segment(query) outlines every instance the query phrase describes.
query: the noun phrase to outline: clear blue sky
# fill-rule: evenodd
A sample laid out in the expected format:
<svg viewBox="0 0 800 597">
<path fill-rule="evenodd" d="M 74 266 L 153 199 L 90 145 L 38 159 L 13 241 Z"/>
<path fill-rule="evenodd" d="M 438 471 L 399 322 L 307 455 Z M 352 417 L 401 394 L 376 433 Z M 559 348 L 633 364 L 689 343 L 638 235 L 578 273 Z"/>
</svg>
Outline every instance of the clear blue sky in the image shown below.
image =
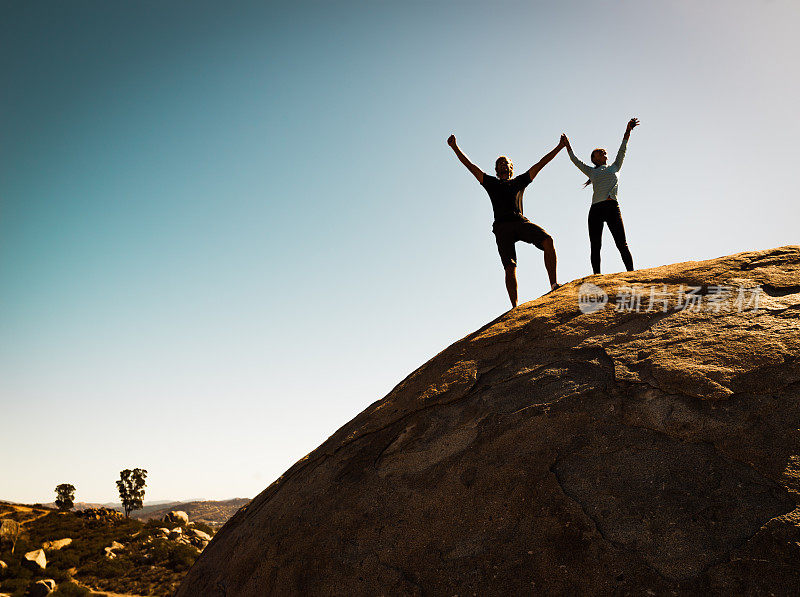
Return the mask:
<svg viewBox="0 0 800 597">
<path fill-rule="evenodd" d="M 621 176 L 620 201 L 636 265 L 643 267 L 797 243 L 800 79 L 797 66 L 800 5 L 794 0 L 487 2 L 303 2 L 107 1 L 34 2 L 0 1 L 0 401 L 5 455 L 0 463 L 0 499 L 46 501 L 60 482 L 75 484 L 78 500 L 112 501 L 119 470 L 138 466 L 150 470 L 147 499 L 251 497 L 436 352 L 507 309 L 503 273 L 490 230 L 492 209 L 484 191 L 456 159 L 444 141 L 453 132 L 465 152 L 487 172 L 502 152 L 522 171 L 555 146 L 563 130 L 584 159 L 597 145 L 615 153 L 628 118 L 639 116 Z M 525 191 L 525 214 L 555 236 L 561 282 L 590 274 L 586 218 L 591 192 L 564 152 Z M 518 247 L 521 301 L 534 299 L 548 289 L 540 252 L 529 246 Z M 604 272 L 623 267 L 606 231 Z"/>
</svg>

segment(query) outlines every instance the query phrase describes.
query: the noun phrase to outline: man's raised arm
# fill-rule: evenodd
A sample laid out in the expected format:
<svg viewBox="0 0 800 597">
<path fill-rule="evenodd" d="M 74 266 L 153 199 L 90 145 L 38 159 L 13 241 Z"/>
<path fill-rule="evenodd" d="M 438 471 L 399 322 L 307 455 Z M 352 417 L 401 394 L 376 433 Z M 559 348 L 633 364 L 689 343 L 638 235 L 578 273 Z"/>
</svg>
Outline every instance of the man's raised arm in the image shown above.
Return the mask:
<svg viewBox="0 0 800 597">
<path fill-rule="evenodd" d="M 528 171 L 531 181 L 537 175 L 542 168 L 554 158 L 565 145 L 564 139 L 562 138 L 556 147 L 542 158 L 539 162 L 532 166 Z"/>
<path fill-rule="evenodd" d="M 452 148 L 458 158 L 471 173 L 475 176 L 479 183 L 483 183 L 484 174 L 476 165 L 472 163 L 460 149 L 456 143 L 456 139 L 454 135 L 451 135 L 447 140 L 448 145 Z"/>
</svg>

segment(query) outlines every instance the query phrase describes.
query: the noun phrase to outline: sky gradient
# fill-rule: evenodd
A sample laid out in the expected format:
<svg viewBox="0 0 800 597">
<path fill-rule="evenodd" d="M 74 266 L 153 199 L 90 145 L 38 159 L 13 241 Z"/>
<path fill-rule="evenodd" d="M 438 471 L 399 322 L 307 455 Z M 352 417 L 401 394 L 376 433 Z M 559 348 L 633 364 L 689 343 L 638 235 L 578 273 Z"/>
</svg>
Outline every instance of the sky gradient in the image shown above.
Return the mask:
<svg viewBox="0 0 800 597">
<path fill-rule="evenodd" d="M 594 147 L 607 147 L 612 160 L 630 116 L 639 117 L 621 174 L 619 198 L 636 267 L 642 268 L 797 243 L 800 78 L 796 66 L 800 4 L 792 0 L 327 3 L 88 1 L 0 3 L 0 407 L 6 456 L 0 465 L 0 499 L 33 502 L 52 500 L 57 483 L 73 483 L 79 501 L 114 501 L 119 470 L 141 466 L 149 471 L 147 499 L 251 497 L 438 351 L 505 311 L 508 300 L 493 236 L 489 198 L 445 144 L 451 132 L 475 164 L 491 174 L 496 156 L 509 155 L 519 174 L 555 146 L 564 131 L 585 162 Z M 586 219 L 592 193 L 563 151 L 525 191 L 525 215 L 554 235 L 561 282 L 591 274 Z M 534 299 L 549 289 L 539 250 L 522 244 L 518 249 L 520 302 Z M 604 272 L 623 269 L 607 230 L 603 251 Z"/>
</svg>

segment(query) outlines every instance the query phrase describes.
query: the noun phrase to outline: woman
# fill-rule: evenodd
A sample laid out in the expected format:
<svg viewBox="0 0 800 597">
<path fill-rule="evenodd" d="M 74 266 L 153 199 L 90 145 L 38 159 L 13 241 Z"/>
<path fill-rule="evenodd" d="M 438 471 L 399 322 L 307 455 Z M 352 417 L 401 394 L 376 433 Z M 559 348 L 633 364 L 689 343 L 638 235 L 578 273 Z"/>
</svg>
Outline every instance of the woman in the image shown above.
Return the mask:
<svg viewBox="0 0 800 597">
<path fill-rule="evenodd" d="M 608 166 L 606 150 L 599 148 L 594 150 L 591 155 L 591 160 L 595 166 L 591 167 L 579 160 L 574 154 L 566 134 L 561 136 L 571 160 L 589 179 L 584 186 L 593 185 L 592 205 L 589 211 L 588 224 L 591 249 L 591 262 L 594 274 L 600 274 L 600 255 L 603 227 L 604 223 L 607 223 L 627 270 L 633 271 L 633 260 L 627 244 L 621 213 L 617 199 L 618 183 L 618 174 L 625 156 L 627 144 L 631 132 L 639 123 L 638 118 L 632 118 L 628 124 L 614 163 Z"/>
</svg>

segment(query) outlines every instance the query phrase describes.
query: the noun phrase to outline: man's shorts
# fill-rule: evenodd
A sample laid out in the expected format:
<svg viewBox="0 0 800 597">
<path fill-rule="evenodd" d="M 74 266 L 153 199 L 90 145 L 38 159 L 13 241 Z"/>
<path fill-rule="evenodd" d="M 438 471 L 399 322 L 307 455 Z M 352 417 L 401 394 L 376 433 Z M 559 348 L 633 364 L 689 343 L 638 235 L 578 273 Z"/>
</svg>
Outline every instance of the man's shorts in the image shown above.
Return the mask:
<svg viewBox="0 0 800 597">
<path fill-rule="evenodd" d="M 515 242 L 520 241 L 530 243 L 543 250 L 543 242 L 552 237 L 544 229 L 526 219 L 515 221 L 495 222 L 492 228 L 496 241 L 503 267 L 516 266 L 516 257 Z"/>
</svg>

